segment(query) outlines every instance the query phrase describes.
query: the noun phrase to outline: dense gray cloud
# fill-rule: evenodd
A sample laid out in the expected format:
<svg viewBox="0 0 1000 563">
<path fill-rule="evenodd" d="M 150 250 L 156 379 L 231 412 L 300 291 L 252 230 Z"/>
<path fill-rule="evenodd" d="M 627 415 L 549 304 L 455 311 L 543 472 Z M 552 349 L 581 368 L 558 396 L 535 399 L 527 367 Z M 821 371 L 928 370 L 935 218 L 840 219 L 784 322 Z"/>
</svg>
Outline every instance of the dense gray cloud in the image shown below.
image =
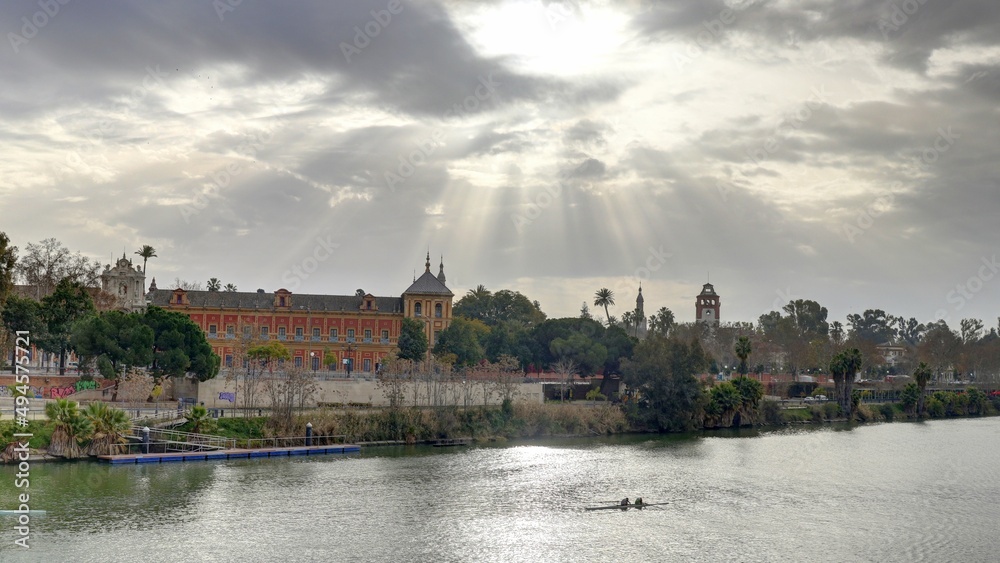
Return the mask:
<svg viewBox="0 0 1000 563">
<path fill-rule="evenodd" d="M 381 295 L 398 294 L 421 269 L 429 247 L 435 267 L 440 254 L 457 295 L 479 284 L 523 290 L 553 316 L 572 315 L 604 285 L 617 291 L 618 315 L 631 305 L 641 280 L 648 309 L 670 306 L 682 321 L 692 319 L 694 296 L 709 275 L 723 297 L 723 320 L 749 320 L 794 298 L 816 298 L 837 318 L 874 306 L 902 316 L 994 319 L 1000 312 L 999 274 L 959 306 L 953 295 L 996 256 L 1000 183 L 997 118 L 1000 96 L 1000 7 L 987 0 L 960 3 L 877 1 L 783 3 L 758 1 L 466 3 L 458 2 L 244 2 L 220 13 L 212 3 L 68 4 L 42 18 L 37 4 L 0 4 L 0 72 L 9 80 L 0 95 L 0 205 L 6 212 L 3 228 L 19 246 L 51 236 L 102 261 L 150 243 L 159 251 L 148 270 L 160 285 L 215 276 L 246 289 L 352 293 L 358 286 Z M 333 249 L 314 273 L 294 272 L 319 247 Z"/>
</svg>

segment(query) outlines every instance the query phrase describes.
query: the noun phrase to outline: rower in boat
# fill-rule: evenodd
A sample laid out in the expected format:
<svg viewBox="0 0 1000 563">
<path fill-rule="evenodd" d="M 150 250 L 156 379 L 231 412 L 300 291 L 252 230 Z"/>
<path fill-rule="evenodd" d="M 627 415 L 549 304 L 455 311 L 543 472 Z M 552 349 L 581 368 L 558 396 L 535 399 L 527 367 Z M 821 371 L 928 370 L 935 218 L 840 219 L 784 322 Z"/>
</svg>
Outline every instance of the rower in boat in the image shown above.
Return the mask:
<svg viewBox="0 0 1000 563">
<path fill-rule="evenodd" d="M 643 505 L 643 501 L 641 497 L 637 498 L 634 504 L 635 506 L 640 507 Z"/>
<path fill-rule="evenodd" d="M 629 506 L 630 504 L 629 498 L 627 497 L 621 501 L 620 506 Z"/>
</svg>

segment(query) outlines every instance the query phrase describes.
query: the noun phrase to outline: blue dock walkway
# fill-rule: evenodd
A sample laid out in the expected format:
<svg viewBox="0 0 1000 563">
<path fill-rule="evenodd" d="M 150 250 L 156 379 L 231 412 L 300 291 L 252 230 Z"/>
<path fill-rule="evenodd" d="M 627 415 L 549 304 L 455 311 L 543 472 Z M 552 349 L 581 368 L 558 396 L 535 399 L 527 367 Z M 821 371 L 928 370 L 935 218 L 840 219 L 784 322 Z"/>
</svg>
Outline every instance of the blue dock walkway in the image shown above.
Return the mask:
<svg viewBox="0 0 1000 563">
<path fill-rule="evenodd" d="M 197 452 L 181 452 L 138 454 L 100 455 L 97 459 L 114 464 L 130 464 L 199 461 L 223 459 L 239 459 L 294 456 L 301 455 L 346 454 L 360 452 L 360 446 L 348 444 L 338 445 L 278 447 L 255 449 L 233 449 Z"/>
</svg>

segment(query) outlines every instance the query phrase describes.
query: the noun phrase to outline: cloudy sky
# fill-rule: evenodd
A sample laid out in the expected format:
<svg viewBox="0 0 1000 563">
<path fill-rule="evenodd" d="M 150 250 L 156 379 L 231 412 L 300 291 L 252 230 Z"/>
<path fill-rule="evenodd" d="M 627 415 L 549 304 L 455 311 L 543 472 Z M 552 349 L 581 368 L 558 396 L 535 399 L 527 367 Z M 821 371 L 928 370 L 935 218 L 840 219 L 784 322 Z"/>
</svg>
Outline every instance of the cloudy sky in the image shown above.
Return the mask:
<svg viewBox="0 0 1000 563">
<path fill-rule="evenodd" d="M 202 282 L 213 275 L 246 290 L 349 294 L 359 287 L 379 295 L 398 295 L 422 269 L 429 248 L 435 273 L 442 254 L 449 285 L 459 296 L 478 284 L 523 291 L 551 316 L 575 315 L 600 286 L 615 290 L 618 316 L 632 306 L 641 280 L 648 311 L 667 305 L 684 322 L 694 318 L 694 297 L 709 276 L 722 298 L 722 320 L 752 320 L 794 298 L 813 298 L 829 308 L 831 321 L 871 307 L 921 319 L 979 317 L 993 327 L 1000 312 L 1000 150 L 1000 7 L 995 0 L 948 2 L 913 0 L 506 2 L 295 2 L 206 2 L 66 3 L 3 2 L 0 107 L 0 226 L 19 246 L 51 236 L 102 262 L 150 243 L 160 255 L 147 268 L 162 289 L 176 278 Z"/>
</svg>

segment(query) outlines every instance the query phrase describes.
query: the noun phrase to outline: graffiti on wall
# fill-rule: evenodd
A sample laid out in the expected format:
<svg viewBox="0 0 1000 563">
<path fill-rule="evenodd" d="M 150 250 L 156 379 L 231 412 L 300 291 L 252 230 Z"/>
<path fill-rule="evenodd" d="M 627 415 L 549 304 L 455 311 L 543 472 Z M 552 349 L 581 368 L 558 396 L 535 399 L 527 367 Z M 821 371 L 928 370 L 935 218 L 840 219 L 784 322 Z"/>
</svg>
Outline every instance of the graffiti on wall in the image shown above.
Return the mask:
<svg viewBox="0 0 1000 563">
<path fill-rule="evenodd" d="M 37 399 L 48 398 L 57 399 L 66 397 L 80 391 L 95 389 L 99 388 L 97 381 L 76 381 L 73 385 L 45 387 L 39 386 L 30 386 L 29 391 L 30 395 Z M 13 396 L 12 391 L 9 386 L 0 385 L 0 397 L 9 397 Z"/>
<path fill-rule="evenodd" d="M 220 392 L 219 395 L 218 400 L 224 400 L 228 401 L 232 403 L 235 402 L 235 392 Z"/>
</svg>

